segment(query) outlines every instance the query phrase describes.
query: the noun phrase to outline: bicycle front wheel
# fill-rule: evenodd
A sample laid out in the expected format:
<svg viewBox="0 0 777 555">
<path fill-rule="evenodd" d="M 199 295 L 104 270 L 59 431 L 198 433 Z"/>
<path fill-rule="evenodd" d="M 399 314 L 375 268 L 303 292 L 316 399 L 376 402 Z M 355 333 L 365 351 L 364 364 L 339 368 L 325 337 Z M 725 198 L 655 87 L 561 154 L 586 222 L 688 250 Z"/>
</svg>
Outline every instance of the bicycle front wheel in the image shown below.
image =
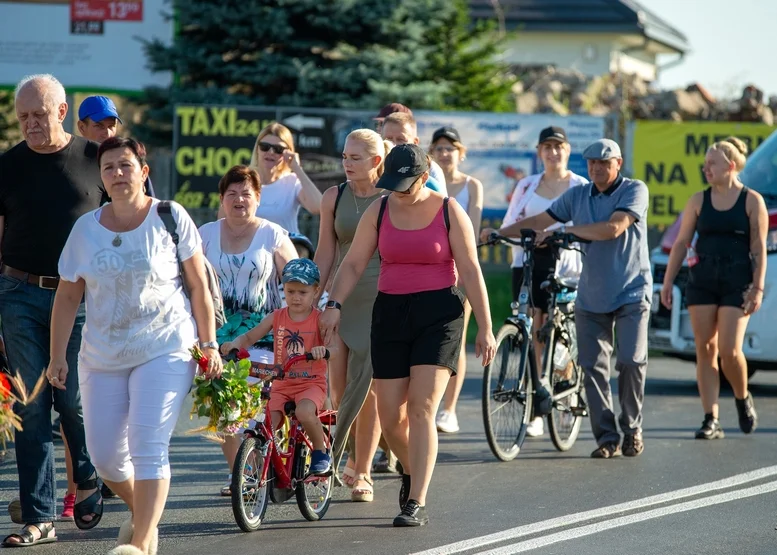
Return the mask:
<svg viewBox="0 0 777 555">
<path fill-rule="evenodd" d="M 265 460 L 261 453 L 259 443 L 256 438 L 250 437 L 244 440 L 239 449 L 234 463 L 231 488 L 233 514 L 238 525 L 244 532 L 253 532 L 259 528 L 263 520 L 269 501 L 268 483 L 262 484 L 261 479 Z"/>
<path fill-rule="evenodd" d="M 530 344 L 527 359 L 521 368 L 521 349 L 525 340 L 515 324 L 505 324 L 499 331 L 496 338 L 496 352 L 493 361 L 485 368 L 483 381 L 482 408 L 487 441 L 492 452 L 499 460 L 510 461 L 518 455 L 526 434 L 526 429 L 532 410 L 530 359 L 533 355 L 533 350 Z"/>
<path fill-rule="evenodd" d="M 303 442 L 297 443 L 295 456 L 299 465 L 302 476 L 296 485 L 296 497 L 299 509 L 304 518 L 310 521 L 316 521 L 322 519 L 330 506 L 332 490 L 334 483 L 334 470 L 327 476 L 308 476 L 311 459 L 311 451 Z M 324 432 L 327 439 L 327 445 L 331 447 L 331 437 L 328 428 L 324 425 Z"/>
<path fill-rule="evenodd" d="M 567 396 L 554 402 L 551 412 L 547 417 L 550 438 L 557 450 L 563 452 L 569 450 L 574 444 L 579 434 L 582 425 L 583 417 L 578 408 L 585 405 L 583 398 L 583 375 L 577 360 L 570 360 L 566 369 L 559 371 L 554 368 L 551 372 L 550 382 L 554 397 L 565 392 L 571 392 Z M 548 355 L 552 358 L 554 352 L 552 349 Z M 553 347 L 555 349 L 557 341 L 555 341 Z"/>
</svg>

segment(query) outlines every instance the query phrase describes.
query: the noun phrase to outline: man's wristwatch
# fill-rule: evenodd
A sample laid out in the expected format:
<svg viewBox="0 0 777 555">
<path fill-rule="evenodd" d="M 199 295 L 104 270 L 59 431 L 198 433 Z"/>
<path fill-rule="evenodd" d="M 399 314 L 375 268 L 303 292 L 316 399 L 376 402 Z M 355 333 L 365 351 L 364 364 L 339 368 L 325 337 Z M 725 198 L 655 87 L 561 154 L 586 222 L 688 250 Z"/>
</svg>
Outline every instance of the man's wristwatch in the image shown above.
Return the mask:
<svg viewBox="0 0 777 555">
<path fill-rule="evenodd" d="M 342 306 L 340 303 L 334 300 L 330 300 L 326 303 L 325 308 L 331 308 L 339 310 L 341 310 Z"/>
<path fill-rule="evenodd" d="M 207 341 L 205 342 L 200 342 L 200 347 L 203 348 L 209 348 L 218 350 L 219 346 L 217 342 L 215 341 Z"/>
</svg>

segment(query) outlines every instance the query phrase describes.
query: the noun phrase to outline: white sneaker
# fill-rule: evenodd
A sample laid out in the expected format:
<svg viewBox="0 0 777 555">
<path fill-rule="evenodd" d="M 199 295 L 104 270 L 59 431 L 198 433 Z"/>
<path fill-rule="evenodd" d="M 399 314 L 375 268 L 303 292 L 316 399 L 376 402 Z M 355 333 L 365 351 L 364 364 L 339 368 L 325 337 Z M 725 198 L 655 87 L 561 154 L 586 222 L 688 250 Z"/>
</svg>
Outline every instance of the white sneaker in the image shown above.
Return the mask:
<svg viewBox="0 0 777 555">
<path fill-rule="evenodd" d="M 526 434 L 529 437 L 541 437 L 544 433 L 544 419 L 540 417 L 535 418 L 527 425 Z"/>
<path fill-rule="evenodd" d="M 436 421 L 437 431 L 445 433 L 455 433 L 459 431 L 458 420 L 456 414 L 443 410 L 437 416 Z"/>
</svg>

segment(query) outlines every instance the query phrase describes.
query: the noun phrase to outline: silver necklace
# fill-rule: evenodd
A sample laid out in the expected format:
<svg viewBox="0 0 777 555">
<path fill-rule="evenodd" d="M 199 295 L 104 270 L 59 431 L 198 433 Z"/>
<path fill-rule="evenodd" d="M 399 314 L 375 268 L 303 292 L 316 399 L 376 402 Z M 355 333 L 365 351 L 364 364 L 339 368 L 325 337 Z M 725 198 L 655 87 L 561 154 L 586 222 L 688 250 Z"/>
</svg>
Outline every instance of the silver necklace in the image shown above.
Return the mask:
<svg viewBox="0 0 777 555">
<path fill-rule="evenodd" d="M 122 243 L 121 233 L 126 233 L 129 228 L 134 220 L 137 214 L 133 214 L 130 218 L 128 223 L 121 232 L 116 232 L 115 236 L 112 241 L 112 245 L 115 247 L 119 247 Z M 114 220 L 118 222 L 119 221 L 114 210 L 111 205 L 111 209 L 112 215 Z M 144 206 L 145 209 L 145 203 Z"/>
<path fill-rule="evenodd" d="M 357 198 L 355 190 L 355 187 L 351 184 L 349 183 L 351 190 L 352 196 L 356 210 L 356 214 L 360 214 L 360 206 L 363 210 L 364 205 L 362 203 L 361 207 L 357 202 Z M 372 197 L 370 196 L 366 197 L 358 197 L 364 199 L 368 201 Z"/>
</svg>

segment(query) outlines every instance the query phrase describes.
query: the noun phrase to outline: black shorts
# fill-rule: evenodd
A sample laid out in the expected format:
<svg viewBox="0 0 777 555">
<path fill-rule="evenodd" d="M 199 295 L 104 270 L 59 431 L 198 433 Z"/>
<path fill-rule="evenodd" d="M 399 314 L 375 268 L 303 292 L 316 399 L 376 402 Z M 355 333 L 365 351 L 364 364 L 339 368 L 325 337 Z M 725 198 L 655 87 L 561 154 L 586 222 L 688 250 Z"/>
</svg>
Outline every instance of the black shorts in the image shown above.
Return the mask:
<svg viewBox="0 0 777 555">
<path fill-rule="evenodd" d="M 728 256 L 711 256 L 699 255 L 699 261 L 690 268 L 689 279 L 685 292 L 686 306 L 703 305 L 726 306 L 742 308 L 744 304 L 744 296 L 745 292 L 753 280 L 753 268 L 751 260 L 740 258 L 734 259 Z"/>
<path fill-rule="evenodd" d="M 556 261 L 552 255 L 543 253 L 538 255 L 535 253 L 534 269 L 533 269 L 530 305 L 546 313 L 551 294 L 541 289 L 542 282 L 546 281 L 549 275 L 555 271 Z M 524 268 L 512 268 L 512 283 L 513 301 L 517 301 L 523 281 Z M 541 249 L 549 251 L 551 249 Z"/>
<path fill-rule="evenodd" d="M 411 366 L 432 365 L 450 369 L 453 376 L 456 372 L 462 340 L 464 319 L 463 294 L 454 286 L 445 289 L 400 295 L 395 295 L 379 292 L 373 306 L 371 336 L 371 354 L 374 379 L 396 379 L 409 377 Z"/>
</svg>

